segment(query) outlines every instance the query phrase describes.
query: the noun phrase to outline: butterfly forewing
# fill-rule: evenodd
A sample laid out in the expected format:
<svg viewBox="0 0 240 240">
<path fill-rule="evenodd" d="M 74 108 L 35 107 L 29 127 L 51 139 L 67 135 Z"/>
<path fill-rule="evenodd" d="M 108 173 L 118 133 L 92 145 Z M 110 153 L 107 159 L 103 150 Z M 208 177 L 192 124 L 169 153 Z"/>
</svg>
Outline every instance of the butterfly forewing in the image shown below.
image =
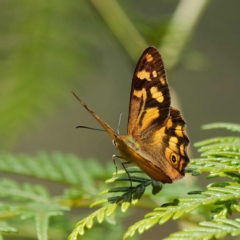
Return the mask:
<svg viewBox="0 0 240 240">
<path fill-rule="evenodd" d="M 140 59 L 138 63 L 133 76 L 131 92 L 130 97 L 129 114 L 128 123 L 128 135 L 136 136 L 136 137 L 140 135 L 143 136 L 152 129 L 157 127 L 161 125 L 165 122 L 169 115 L 170 107 L 170 99 L 169 90 L 163 63 L 161 56 L 155 47 L 150 47 L 145 50 Z"/>
</svg>

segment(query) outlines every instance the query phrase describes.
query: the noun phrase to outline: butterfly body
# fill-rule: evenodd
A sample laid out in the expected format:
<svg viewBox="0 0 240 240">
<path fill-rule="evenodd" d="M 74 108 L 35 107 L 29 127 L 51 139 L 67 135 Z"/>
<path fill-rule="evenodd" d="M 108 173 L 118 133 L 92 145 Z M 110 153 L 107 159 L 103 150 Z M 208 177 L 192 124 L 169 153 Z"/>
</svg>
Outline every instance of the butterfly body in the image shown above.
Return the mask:
<svg viewBox="0 0 240 240">
<path fill-rule="evenodd" d="M 127 135 L 119 135 L 97 115 L 80 99 L 74 94 L 85 108 L 90 112 L 109 134 L 113 139 L 118 150 L 121 156 L 125 161 L 130 162 L 136 165 L 146 173 L 150 177 L 155 180 L 170 183 L 183 177 L 185 173 L 185 168 L 189 161 L 187 154 L 187 148 L 189 141 L 185 131 L 185 122 L 182 117 L 179 110 L 170 106 L 171 99 L 165 71 L 161 56 L 155 47 L 149 47 L 143 53 L 138 63 L 133 76 L 130 98 L 128 125 L 128 131 Z"/>
<path fill-rule="evenodd" d="M 141 169 L 149 176 L 155 180 L 170 183 L 173 181 L 159 168 L 159 169 L 154 165 L 147 159 L 150 159 L 147 153 L 140 148 L 138 143 L 135 145 L 133 141 L 129 141 L 129 136 L 120 136 L 118 140 L 115 143 L 120 154 L 123 159 L 136 165 Z M 161 174 L 158 173 L 162 172 L 161 173 Z"/>
</svg>

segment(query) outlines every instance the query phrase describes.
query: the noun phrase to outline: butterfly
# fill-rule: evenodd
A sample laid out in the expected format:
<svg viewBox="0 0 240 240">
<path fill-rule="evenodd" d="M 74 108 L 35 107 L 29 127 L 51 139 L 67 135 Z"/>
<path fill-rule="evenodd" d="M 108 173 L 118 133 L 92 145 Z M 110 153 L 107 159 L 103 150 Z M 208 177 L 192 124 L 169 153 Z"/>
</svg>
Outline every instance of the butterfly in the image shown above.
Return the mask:
<svg viewBox="0 0 240 240">
<path fill-rule="evenodd" d="M 185 174 L 185 169 L 189 161 L 187 153 L 187 148 L 189 140 L 185 130 L 185 122 L 182 117 L 180 112 L 177 108 L 171 107 L 171 98 L 165 70 L 161 55 L 155 47 L 148 47 L 143 53 L 138 62 L 133 76 L 130 97 L 129 111 L 127 131 L 127 135 L 120 135 L 116 132 L 96 114 L 79 98 L 73 93 L 80 102 L 102 126 L 112 138 L 122 158 L 126 161 L 135 164 L 152 179 L 166 183 L 170 183 L 182 178 Z"/>
</svg>

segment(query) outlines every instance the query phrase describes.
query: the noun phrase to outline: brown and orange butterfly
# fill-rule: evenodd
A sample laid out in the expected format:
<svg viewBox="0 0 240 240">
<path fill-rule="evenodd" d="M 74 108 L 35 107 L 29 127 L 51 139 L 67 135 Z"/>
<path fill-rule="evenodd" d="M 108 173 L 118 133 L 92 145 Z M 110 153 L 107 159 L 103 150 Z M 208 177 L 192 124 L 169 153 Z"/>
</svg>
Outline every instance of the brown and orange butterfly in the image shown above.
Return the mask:
<svg viewBox="0 0 240 240">
<path fill-rule="evenodd" d="M 97 115 L 80 99 L 74 94 L 80 102 L 93 116 L 103 127 L 113 139 L 118 150 L 122 158 L 126 161 L 136 165 L 152 179 L 166 183 L 170 183 L 181 178 L 185 175 L 185 168 L 189 162 L 187 154 L 187 148 L 189 141 L 185 131 L 185 122 L 182 117 L 179 110 L 171 106 L 171 101 L 168 83 L 167 82 L 166 74 L 161 56 L 157 49 L 153 47 L 150 47 L 145 50 L 140 58 L 135 70 L 132 81 L 129 110 L 128 125 L 127 135 L 119 135 Z"/>
</svg>

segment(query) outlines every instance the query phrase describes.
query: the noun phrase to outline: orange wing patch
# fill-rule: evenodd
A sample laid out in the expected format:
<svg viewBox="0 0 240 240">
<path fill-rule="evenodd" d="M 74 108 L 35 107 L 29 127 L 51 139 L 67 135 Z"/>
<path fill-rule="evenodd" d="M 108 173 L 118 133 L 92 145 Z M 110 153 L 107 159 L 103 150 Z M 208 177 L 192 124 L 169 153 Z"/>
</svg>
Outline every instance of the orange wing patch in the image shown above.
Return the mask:
<svg viewBox="0 0 240 240">
<path fill-rule="evenodd" d="M 146 110 L 145 109 L 143 116 L 143 117 L 141 121 L 141 125 L 140 129 L 145 129 L 150 125 L 154 118 L 155 119 L 159 118 L 159 116 L 160 116 L 158 108 L 150 108 Z"/>
<path fill-rule="evenodd" d="M 134 96 L 138 98 L 141 98 L 143 93 L 142 92 L 141 90 L 137 91 L 139 90 L 134 90 L 133 93 Z"/>
<path fill-rule="evenodd" d="M 152 62 L 153 60 L 153 56 L 150 54 L 146 54 L 146 58 L 147 62 Z"/>
<path fill-rule="evenodd" d="M 165 78 L 161 77 L 160 76 L 160 81 L 163 86 L 164 84 L 165 86 L 166 82 Z"/>
<path fill-rule="evenodd" d="M 161 91 L 159 91 L 157 87 L 151 87 L 150 91 L 152 95 L 152 98 L 156 99 L 157 101 L 161 103 L 162 102 L 164 101 L 164 97 Z"/>
<path fill-rule="evenodd" d="M 157 77 L 157 73 L 155 69 L 153 72 L 152 70 L 152 75 L 155 79 Z"/>
<path fill-rule="evenodd" d="M 145 80 L 146 78 L 147 81 L 151 81 L 150 74 L 150 72 L 143 70 L 141 72 L 140 70 L 137 74 L 137 77 L 141 80 Z"/>
</svg>

